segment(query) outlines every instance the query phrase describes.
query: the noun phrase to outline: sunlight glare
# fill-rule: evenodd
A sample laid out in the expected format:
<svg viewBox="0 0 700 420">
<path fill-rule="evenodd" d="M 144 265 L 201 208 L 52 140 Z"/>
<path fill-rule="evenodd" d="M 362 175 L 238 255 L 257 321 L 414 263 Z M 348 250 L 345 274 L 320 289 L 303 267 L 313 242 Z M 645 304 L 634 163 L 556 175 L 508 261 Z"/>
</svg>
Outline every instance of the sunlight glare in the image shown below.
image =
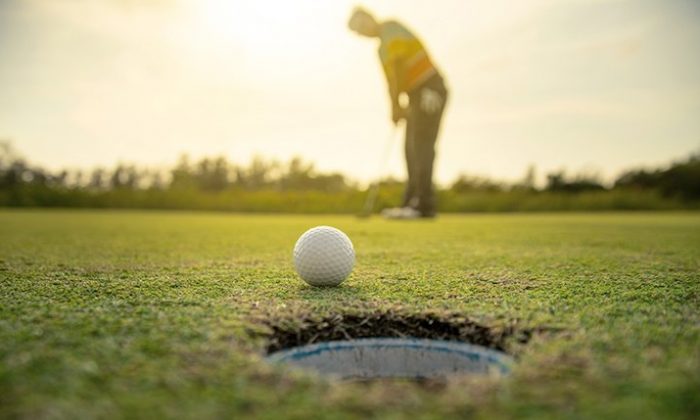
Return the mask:
<svg viewBox="0 0 700 420">
<path fill-rule="evenodd" d="M 304 40 L 313 34 L 315 9 L 323 7 L 316 2 L 309 0 L 280 1 L 274 0 L 242 1 L 218 0 L 207 0 L 201 3 L 202 14 L 208 31 L 215 37 L 223 42 L 231 42 L 243 48 L 246 52 L 254 57 L 260 58 L 271 55 L 289 54 L 303 52 Z M 337 2 L 338 6 L 344 7 L 343 2 Z"/>
</svg>

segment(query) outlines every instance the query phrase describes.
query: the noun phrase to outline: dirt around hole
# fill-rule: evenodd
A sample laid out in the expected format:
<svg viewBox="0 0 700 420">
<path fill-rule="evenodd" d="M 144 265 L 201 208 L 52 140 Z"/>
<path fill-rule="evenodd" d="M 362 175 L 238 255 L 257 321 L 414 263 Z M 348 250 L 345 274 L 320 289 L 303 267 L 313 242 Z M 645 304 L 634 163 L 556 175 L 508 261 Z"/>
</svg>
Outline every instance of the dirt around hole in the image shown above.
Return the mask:
<svg viewBox="0 0 700 420">
<path fill-rule="evenodd" d="M 309 314 L 292 318 L 268 319 L 262 321 L 268 328 L 270 332 L 266 349 L 268 354 L 281 350 L 325 341 L 348 340 L 362 338 L 403 338 L 407 337 L 465 342 L 507 352 L 509 343 L 527 344 L 535 330 L 525 328 L 518 328 L 515 322 L 495 327 L 482 325 L 459 314 L 451 313 L 408 313 L 401 311 L 372 311 L 357 313 L 340 313 L 322 317 L 314 317 Z"/>
</svg>

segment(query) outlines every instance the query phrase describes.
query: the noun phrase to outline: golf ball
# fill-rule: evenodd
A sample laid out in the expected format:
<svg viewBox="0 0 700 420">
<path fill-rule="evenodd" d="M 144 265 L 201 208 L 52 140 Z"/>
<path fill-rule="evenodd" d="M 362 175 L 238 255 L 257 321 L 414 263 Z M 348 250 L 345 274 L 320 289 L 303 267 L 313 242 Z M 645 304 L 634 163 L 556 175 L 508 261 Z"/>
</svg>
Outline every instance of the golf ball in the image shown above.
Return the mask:
<svg viewBox="0 0 700 420">
<path fill-rule="evenodd" d="M 306 231 L 296 242 L 293 253 L 294 263 L 297 272 L 302 279 L 313 286 L 335 286 L 344 281 L 352 271 L 355 260 L 355 253 L 352 243 L 346 234 L 335 228 L 327 226 L 319 226 Z"/>
</svg>

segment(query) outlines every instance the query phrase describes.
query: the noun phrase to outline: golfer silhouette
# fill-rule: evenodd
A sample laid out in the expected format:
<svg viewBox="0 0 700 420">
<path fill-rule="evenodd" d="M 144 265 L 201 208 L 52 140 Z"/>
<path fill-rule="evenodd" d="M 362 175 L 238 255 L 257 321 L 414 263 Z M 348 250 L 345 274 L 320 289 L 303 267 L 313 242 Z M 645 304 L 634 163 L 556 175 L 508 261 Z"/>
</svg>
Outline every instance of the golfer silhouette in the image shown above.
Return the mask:
<svg viewBox="0 0 700 420">
<path fill-rule="evenodd" d="M 381 213 L 386 217 L 400 219 L 430 218 L 436 215 L 435 201 L 432 180 L 436 143 L 448 94 L 443 78 L 431 59 L 422 42 L 401 23 L 391 20 L 380 22 L 366 10 L 358 7 L 354 9 L 348 24 L 349 28 L 360 35 L 380 40 L 378 54 L 387 80 L 392 109 L 392 120 L 396 125 L 402 120 L 406 119 L 405 144 L 405 155 L 408 177 L 405 193 L 401 207 L 386 209 Z M 408 98 L 407 105 L 402 105 L 404 95 Z"/>
</svg>

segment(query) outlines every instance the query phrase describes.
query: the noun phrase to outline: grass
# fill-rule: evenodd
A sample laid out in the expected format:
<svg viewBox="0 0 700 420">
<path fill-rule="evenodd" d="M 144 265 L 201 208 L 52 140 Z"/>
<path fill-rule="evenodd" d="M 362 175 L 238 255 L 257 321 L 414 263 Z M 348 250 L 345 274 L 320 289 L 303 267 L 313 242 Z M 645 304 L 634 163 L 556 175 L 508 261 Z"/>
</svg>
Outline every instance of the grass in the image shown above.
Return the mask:
<svg viewBox="0 0 700 420">
<path fill-rule="evenodd" d="M 694 418 L 700 410 L 700 213 L 643 213 L 444 216 L 435 221 L 407 223 L 355 219 L 344 216 L 263 216 L 198 213 L 79 211 L 4 211 L 0 211 L 0 418 L 188 418 L 256 416 L 262 418 L 299 417 L 304 418 L 387 417 L 436 418 L 455 417 Z M 312 377 L 267 366 L 260 357 L 267 345 L 265 320 L 323 317 L 360 312 L 455 313 L 492 328 L 508 325 L 553 332 L 533 335 L 528 344 L 510 346 L 519 361 L 512 376 L 504 381 L 456 379 L 437 391 L 409 383 L 331 384 Z M 337 289 L 313 289 L 296 278 L 289 256 L 295 240 L 305 229 L 323 223 L 344 229 L 354 242 L 359 260 L 351 278 Z"/>
</svg>

